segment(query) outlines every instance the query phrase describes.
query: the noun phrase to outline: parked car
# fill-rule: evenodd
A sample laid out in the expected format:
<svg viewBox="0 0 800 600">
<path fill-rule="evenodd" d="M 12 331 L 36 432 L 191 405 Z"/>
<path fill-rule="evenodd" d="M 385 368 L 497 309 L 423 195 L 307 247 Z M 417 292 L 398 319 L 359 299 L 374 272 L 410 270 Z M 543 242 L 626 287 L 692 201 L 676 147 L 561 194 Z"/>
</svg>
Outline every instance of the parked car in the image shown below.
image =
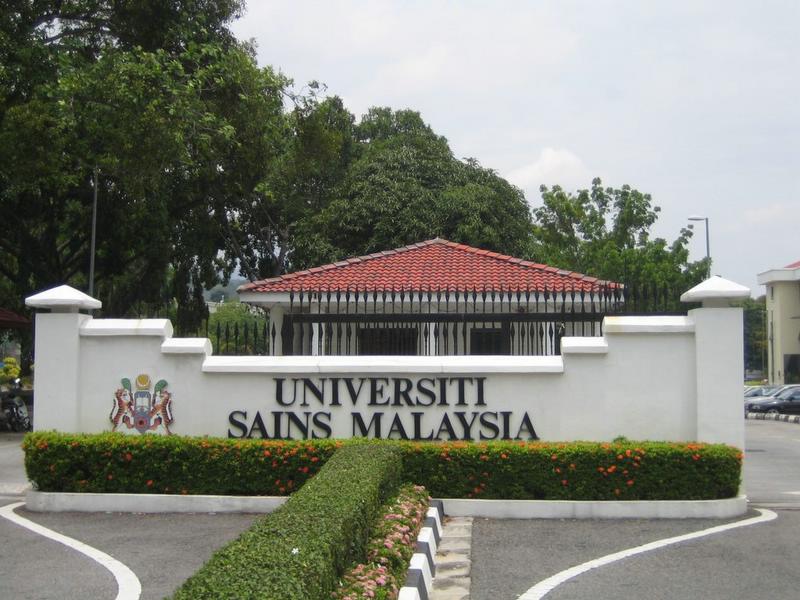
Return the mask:
<svg viewBox="0 0 800 600">
<path fill-rule="evenodd" d="M 746 386 L 744 393 L 744 399 L 752 398 L 754 399 L 769 396 L 773 396 L 786 386 L 782 385 L 764 385 L 760 386 Z"/>
<path fill-rule="evenodd" d="M 800 385 L 787 385 L 775 395 L 748 401 L 745 404 L 747 412 L 775 414 L 800 414 Z"/>
</svg>

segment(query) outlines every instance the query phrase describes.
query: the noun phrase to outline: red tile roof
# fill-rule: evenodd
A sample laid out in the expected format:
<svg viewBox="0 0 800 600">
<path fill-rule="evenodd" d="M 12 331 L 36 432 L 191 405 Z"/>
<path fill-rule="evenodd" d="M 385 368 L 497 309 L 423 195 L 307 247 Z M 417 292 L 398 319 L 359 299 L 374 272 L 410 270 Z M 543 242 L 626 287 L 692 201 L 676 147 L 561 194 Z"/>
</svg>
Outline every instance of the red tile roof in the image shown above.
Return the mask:
<svg viewBox="0 0 800 600">
<path fill-rule="evenodd" d="M 796 261 L 796 262 L 790 264 L 783 268 L 790 269 L 795 269 L 800 268 L 800 261 Z"/>
<path fill-rule="evenodd" d="M 4 308 L 0 308 L 0 328 L 24 328 L 30 326 L 30 321 L 26 318 Z"/>
<path fill-rule="evenodd" d="M 592 290 L 604 285 L 618 285 L 592 277 L 437 238 L 396 249 L 348 259 L 331 264 L 242 285 L 238 288 L 238 292 L 283 292 L 305 290 L 404 290 L 408 291 L 467 290 L 567 290 Z"/>
</svg>

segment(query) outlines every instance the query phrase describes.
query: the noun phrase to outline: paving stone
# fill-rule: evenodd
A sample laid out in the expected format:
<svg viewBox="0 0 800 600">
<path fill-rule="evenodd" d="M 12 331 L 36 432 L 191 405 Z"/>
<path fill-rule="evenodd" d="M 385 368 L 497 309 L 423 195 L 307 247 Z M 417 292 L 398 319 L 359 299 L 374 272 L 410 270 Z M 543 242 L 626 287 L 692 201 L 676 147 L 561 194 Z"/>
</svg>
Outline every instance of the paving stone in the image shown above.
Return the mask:
<svg viewBox="0 0 800 600">
<path fill-rule="evenodd" d="M 433 589 L 429 600 L 470 600 L 470 591 L 472 518 L 467 517 L 451 518 L 445 517 L 442 537 L 437 549 L 437 574 L 433 582 Z"/>
</svg>

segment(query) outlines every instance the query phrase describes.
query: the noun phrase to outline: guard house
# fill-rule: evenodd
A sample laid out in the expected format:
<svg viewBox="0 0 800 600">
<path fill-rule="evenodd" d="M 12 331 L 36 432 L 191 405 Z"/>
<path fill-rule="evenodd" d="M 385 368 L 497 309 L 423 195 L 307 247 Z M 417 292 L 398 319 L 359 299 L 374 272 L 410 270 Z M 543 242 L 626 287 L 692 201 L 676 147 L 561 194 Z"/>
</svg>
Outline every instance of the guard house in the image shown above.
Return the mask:
<svg viewBox="0 0 800 600">
<path fill-rule="evenodd" d="M 437 238 L 397 249 L 371 254 L 243 285 L 238 290 L 241 301 L 266 308 L 270 315 L 271 355 L 559 355 L 561 336 L 600 336 L 604 314 L 617 311 L 623 302 L 622 285 Z"/>
</svg>

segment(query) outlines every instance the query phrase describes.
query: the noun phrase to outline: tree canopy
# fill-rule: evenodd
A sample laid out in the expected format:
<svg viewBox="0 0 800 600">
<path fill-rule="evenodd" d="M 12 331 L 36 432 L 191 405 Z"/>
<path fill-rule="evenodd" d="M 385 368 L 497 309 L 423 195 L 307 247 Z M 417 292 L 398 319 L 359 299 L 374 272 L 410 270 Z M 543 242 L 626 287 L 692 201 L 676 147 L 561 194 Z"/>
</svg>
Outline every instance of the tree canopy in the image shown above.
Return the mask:
<svg viewBox="0 0 800 600">
<path fill-rule="evenodd" d="M 652 284 L 685 291 L 703 279 L 707 269 L 706 260 L 689 263 L 688 242 L 692 235 L 691 224 L 682 229 L 672 244 L 661 238 L 651 238 L 651 230 L 661 209 L 653 204 L 651 196 L 625 185 L 620 188 L 604 187 L 600 178 L 592 180 L 591 188 L 570 193 L 557 186 L 541 188 L 543 205 L 533 210 L 533 255 L 541 262 L 634 286 Z"/>
<path fill-rule="evenodd" d="M 95 295 L 102 300 L 105 314 L 120 316 L 175 307 L 178 331 L 194 328 L 207 313 L 202 293 L 237 270 L 250 281 L 346 257 L 397 247 L 436 236 L 609 279 L 655 282 L 685 287 L 699 279 L 706 265 L 688 262 L 688 228 L 672 243 L 649 235 L 658 213 L 649 196 L 627 186 L 607 189 L 596 179 L 590 189 L 571 194 L 558 187 L 542 188 L 542 205 L 531 211 L 522 191 L 473 159 L 460 159 L 417 111 L 375 107 L 359 118 L 316 83 L 297 94 L 290 79 L 271 67 L 258 68 L 252 47 L 233 37 L 228 27 L 244 8 L 240 0 L 143 0 L 135 3 L 106 0 L 12 0 L 0 18 L 0 208 L 7 224 L 0 239 L 0 302 L 21 311 L 24 296 L 62 282 L 86 289 L 95 175 L 99 199 Z"/>
</svg>

